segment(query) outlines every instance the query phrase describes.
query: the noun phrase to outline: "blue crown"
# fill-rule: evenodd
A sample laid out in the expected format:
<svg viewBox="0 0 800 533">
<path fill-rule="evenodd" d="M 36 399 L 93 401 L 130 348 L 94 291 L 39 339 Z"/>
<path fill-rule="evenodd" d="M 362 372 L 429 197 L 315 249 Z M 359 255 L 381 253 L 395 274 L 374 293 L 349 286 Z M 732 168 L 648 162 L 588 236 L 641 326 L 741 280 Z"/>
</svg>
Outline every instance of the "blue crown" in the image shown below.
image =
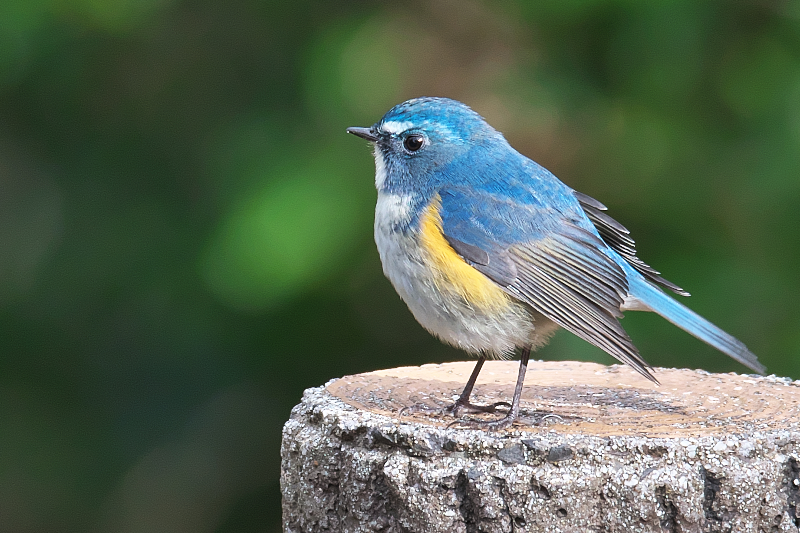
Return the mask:
<svg viewBox="0 0 800 533">
<path fill-rule="evenodd" d="M 412 99 L 395 106 L 387 112 L 378 124 L 381 129 L 387 122 L 407 125 L 406 129 L 415 128 L 432 130 L 454 142 L 468 140 L 475 137 L 496 136 L 500 134 L 495 130 L 477 113 L 465 104 L 451 99 L 438 97 L 422 97 Z"/>
</svg>

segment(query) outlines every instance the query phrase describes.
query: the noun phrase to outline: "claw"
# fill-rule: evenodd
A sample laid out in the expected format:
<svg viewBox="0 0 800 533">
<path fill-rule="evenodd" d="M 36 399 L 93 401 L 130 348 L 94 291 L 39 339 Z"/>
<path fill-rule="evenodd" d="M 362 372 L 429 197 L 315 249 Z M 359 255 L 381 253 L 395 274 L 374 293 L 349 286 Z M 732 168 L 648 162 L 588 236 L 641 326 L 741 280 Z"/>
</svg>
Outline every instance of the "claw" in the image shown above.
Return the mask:
<svg viewBox="0 0 800 533">
<path fill-rule="evenodd" d="M 465 428 L 496 431 L 508 428 L 513 424 L 517 417 L 513 416 L 509 413 L 504 417 L 497 420 L 487 421 L 473 420 L 471 419 L 455 421 L 450 425 L 457 424 Z"/>
<path fill-rule="evenodd" d="M 511 410 L 511 404 L 503 401 L 494 403 L 487 405 L 479 405 L 468 402 L 462 403 L 458 401 L 446 409 L 454 416 L 458 417 L 462 410 L 472 413 L 494 413 L 498 412 L 498 407 L 505 407 Z"/>
<path fill-rule="evenodd" d="M 479 405 L 468 402 L 464 403 L 457 401 L 445 407 L 432 407 L 422 404 L 415 404 L 401 408 L 398 412 L 398 417 L 402 417 L 407 414 L 417 412 L 432 414 L 450 414 L 457 418 L 462 410 L 471 413 L 495 413 L 500 412 L 497 407 L 502 407 L 511 408 L 511 404 L 503 401 L 494 403 L 487 405 Z"/>
<path fill-rule="evenodd" d="M 471 420 L 451 422 L 447 427 L 451 427 L 455 424 L 460 424 L 477 429 L 500 430 L 511 426 L 518 417 L 520 406 L 520 398 L 530 354 L 530 345 L 522 349 L 519 371 L 512 402 L 498 402 L 484 406 L 470 403 L 469 399 L 479 373 L 485 361 L 485 356 L 480 356 L 472 373 L 461 395 L 455 403 L 443 408 L 432 408 L 420 405 L 407 406 L 399 410 L 398 416 L 402 417 L 406 412 L 413 411 L 442 414 L 449 413 L 457 418 L 462 410 L 474 413 L 495 413 L 504 411 L 498 411 L 498 407 L 504 407 L 508 410 L 503 418 L 493 421 L 483 421 Z"/>
</svg>

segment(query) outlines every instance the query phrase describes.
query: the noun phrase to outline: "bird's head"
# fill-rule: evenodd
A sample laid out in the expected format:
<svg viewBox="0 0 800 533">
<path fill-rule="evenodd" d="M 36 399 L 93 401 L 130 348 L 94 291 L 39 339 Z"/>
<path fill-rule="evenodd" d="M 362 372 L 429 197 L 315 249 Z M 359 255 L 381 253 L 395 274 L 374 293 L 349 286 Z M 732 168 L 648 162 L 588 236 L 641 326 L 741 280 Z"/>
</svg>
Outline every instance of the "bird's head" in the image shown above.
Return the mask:
<svg viewBox="0 0 800 533">
<path fill-rule="evenodd" d="M 379 122 L 368 128 L 347 128 L 348 132 L 372 142 L 375 147 L 376 171 L 376 186 L 379 191 L 400 194 L 423 194 L 427 191 L 433 191 L 449 181 L 457 181 L 466 173 L 452 167 L 467 163 L 465 156 L 472 148 L 492 146 L 500 139 L 502 146 L 506 146 L 503 136 L 486 123 L 484 119 L 463 103 L 444 98 L 423 97 L 406 101 L 390 109 Z"/>
</svg>

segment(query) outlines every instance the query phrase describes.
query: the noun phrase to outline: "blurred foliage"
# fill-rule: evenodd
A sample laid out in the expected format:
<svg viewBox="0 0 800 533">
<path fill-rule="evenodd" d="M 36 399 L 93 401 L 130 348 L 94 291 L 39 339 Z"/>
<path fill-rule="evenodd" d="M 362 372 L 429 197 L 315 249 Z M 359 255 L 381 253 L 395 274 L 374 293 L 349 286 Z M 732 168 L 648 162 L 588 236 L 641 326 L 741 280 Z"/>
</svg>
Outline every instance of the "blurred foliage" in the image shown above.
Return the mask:
<svg viewBox="0 0 800 533">
<path fill-rule="evenodd" d="M 324 2 L 132 0 L 6 0 L 0 4 L 0 527 L 1 531 L 279 531 L 278 449 L 281 425 L 305 389 L 341 375 L 379 368 L 460 359 L 463 354 L 441 345 L 417 325 L 384 277 L 371 238 L 374 166 L 367 145 L 343 132 L 347 126 L 370 126 L 394 103 L 419 95 L 449 96 L 466 102 L 507 135 L 512 144 L 576 188 L 601 200 L 632 230 L 644 259 L 695 294 L 688 304 L 746 342 L 773 373 L 800 378 L 800 241 L 794 231 L 800 226 L 800 7 L 797 2 L 635 2 L 627 0 Z M 624 324 L 647 359 L 655 365 L 700 367 L 713 371 L 744 371 L 741 367 L 655 316 L 631 313 Z M 612 360 L 563 331 L 540 354 L 542 358 Z"/>
</svg>

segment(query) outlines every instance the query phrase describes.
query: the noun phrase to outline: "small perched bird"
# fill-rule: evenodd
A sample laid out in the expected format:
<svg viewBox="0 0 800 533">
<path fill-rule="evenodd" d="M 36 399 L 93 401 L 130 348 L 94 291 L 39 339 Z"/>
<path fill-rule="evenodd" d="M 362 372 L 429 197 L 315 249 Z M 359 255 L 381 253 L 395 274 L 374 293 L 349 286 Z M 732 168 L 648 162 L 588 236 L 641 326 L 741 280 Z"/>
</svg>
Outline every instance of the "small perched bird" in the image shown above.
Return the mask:
<svg viewBox="0 0 800 533">
<path fill-rule="evenodd" d="M 459 399 L 449 408 L 456 417 L 461 410 L 492 412 L 500 405 L 509 407 L 504 418 L 482 424 L 491 430 L 509 427 L 518 416 L 521 393 L 531 349 L 544 345 L 559 326 L 609 353 L 653 382 L 658 383 L 619 322 L 624 310 L 652 311 L 758 373 L 766 369 L 745 345 L 662 292 L 663 287 L 685 297 L 689 294 L 663 277 L 638 257 L 628 229 L 608 215 L 602 203 L 565 185 L 546 169 L 513 149 L 502 135 L 465 104 L 445 98 L 422 97 L 406 101 L 389 110 L 380 121 L 368 128 L 352 127 L 346 131 L 374 144 L 377 198 L 374 233 L 384 272 L 420 324 L 441 340 L 478 357 L 477 364 Z M 469 402 L 473 387 L 486 358 L 509 358 L 518 347 L 522 350 L 519 372 L 512 402 L 481 406 Z"/>
</svg>

